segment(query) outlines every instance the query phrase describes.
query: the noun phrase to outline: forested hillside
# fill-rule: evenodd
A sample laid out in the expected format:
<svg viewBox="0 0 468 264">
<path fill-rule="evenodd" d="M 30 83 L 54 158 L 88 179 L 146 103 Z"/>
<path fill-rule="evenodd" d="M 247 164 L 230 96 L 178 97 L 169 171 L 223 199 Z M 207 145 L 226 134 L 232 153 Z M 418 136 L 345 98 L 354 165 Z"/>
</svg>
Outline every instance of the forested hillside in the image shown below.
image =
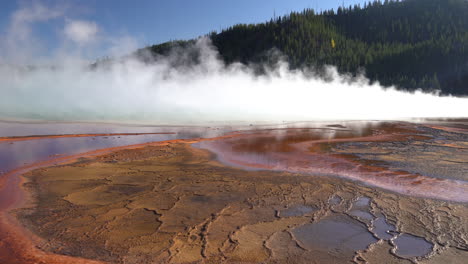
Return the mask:
<svg viewBox="0 0 468 264">
<path fill-rule="evenodd" d="M 373 81 L 377 80 L 385 86 L 395 85 L 402 89 L 413 90 L 417 88 L 428 90 L 440 89 L 445 94 L 468 95 L 468 0 L 418 0 L 374 2 L 361 6 L 341 7 L 335 11 L 331 10 L 318 13 L 311 9 L 306 9 L 301 12 L 294 12 L 285 16 L 272 18 L 269 22 L 258 24 L 239 24 L 226 29 L 218 33 L 214 32 L 208 35 L 226 63 L 238 62 L 247 63 L 267 63 L 269 59 L 268 55 L 272 49 L 282 53 L 292 68 L 329 65 L 336 65 L 340 72 L 357 73 L 364 70 L 367 77 Z M 153 54 L 164 54 L 175 46 L 187 45 L 194 40 L 165 43 L 149 47 Z"/>
</svg>

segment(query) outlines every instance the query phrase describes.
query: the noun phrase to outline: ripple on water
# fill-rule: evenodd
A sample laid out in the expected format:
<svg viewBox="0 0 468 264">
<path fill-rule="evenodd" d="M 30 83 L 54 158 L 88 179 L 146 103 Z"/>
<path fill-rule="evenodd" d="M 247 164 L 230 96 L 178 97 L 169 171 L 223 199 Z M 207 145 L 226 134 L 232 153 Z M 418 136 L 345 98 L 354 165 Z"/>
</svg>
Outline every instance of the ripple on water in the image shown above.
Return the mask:
<svg viewBox="0 0 468 264">
<path fill-rule="evenodd" d="M 327 217 L 318 222 L 306 224 L 296 228 L 292 232 L 297 240 L 306 248 L 311 250 L 316 249 L 326 250 L 333 253 L 337 253 L 341 255 L 346 254 L 352 255 L 356 251 L 366 249 L 371 244 L 376 242 L 377 240 L 367 229 L 365 225 L 345 215 L 336 214 Z"/>
<path fill-rule="evenodd" d="M 408 234 L 402 234 L 396 238 L 393 242 L 396 246 L 396 254 L 401 257 L 407 258 L 422 257 L 428 254 L 432 251 L 433 244 L 424 239 L 424 238 Z"/>
</svg>

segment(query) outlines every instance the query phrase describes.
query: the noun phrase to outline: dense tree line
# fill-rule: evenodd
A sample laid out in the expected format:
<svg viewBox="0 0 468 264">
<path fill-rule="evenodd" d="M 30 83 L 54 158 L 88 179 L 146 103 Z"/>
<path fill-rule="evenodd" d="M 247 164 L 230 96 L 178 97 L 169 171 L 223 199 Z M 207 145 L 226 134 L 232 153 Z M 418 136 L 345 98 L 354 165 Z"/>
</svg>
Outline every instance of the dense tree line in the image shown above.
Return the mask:
<svg viewBox="0 0 468 264">
<path fill-rule="evenodd" d="M 355 74 L 364 71 L 368 78 L 388 86 L 395 85 L 403 89 L 413 90 L 417 88 L 428 90 L 440 89 L 444 94 L 468 95 L 468 0 L 412 0 L 398 1 L 387 0 L 368 3 L 363 6 L 357 5 L 319 12 L 309 9 L 299 12 L 293 12 L 288 15 L 274 18 L 267 22 L 258 24 L 237 24 L 218 33 L 213 32 L 208 35 L 226 63 L 239 62 L 247 64 L 269 63 L 271 50 L 279 50 L 289 63 L 291 68 L 310 67 L 319 67 L 325 65 L 336 65 L 340 71 Z M 194 40 L 165 43 L 148 47 L 153 54 L 165 54 L 176 46 L 189 45 Z"/>
</svg>

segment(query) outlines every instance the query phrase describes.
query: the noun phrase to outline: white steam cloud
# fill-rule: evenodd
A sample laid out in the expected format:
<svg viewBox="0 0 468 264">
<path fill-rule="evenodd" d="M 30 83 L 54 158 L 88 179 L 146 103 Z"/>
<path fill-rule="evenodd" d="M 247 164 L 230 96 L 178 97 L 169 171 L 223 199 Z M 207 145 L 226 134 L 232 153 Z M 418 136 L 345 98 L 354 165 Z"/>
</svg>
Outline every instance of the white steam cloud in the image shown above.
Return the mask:
<svg viewBox="0 0 468 264">
<path fill-rule="evenodd" d="M 257 76 L 252 68 L 238 64 L 227 66 L 218 58 L 217 52 L 206 38 L 200 38 L 193 48 L 199 51 L 201 60 L 197 66 L 173 67 L 176 54 L 161 58 L 155 63 L 147 64 L 134 57 L 128 57 L 94 69 L 88 67 L 80 56 L 61 58 L 55 62 L 56 67 L 41 67 L 31 70 L 4 63 L 0 65 L 0 118 L 15 119 L 66 120 L 167 124 L 179 123 L 232 122 L 328 120 L 376 120 L 436 117 L 452 118 L 468 116 L 468 98 L 445 97 L 419 92 L 411 93 L 398 91 L 391 87 L 385 89 L 378 84 L 372 84 L 364 77 L 353 78 L 338 74 L 334 67 L 326 69 L 327 81 L 307 71 L 291 71 L 285 63 L 281 63 L 261 76 Z M 63 22 L 65 35 L 76 44 L 74 48 L 81 48 L 100 39 L 101 30 L 95 22 L 80 20 L 68 20 Z M 22 26 L 13 26 L 1 40 L 12 39 L 10 34 L 23 36 L 29 30 L 28 23 L 22 22 Z M 60 12 L 36 16 L 43 9 L 39 8 L 34 19 L 23 19 L 19 21 L 40 21 L 63 16 Z M 124 44 L 126 50 L 135 45 L 135 41 L 126 36 L 121 42 L 116 37 L 106 43 Z M 122 49 L 113 45 L 107 50 L 115 52 Z"/>
<path fill-rule="evenodd" d="M 87 44 L 91 42 L 96 40 L 96 38 L 98 31 L 98 27 L 96 23 L 87 21 L 79 20 L 69 20 L 65 26 L 64 34 L 71 40 L 81 45 Z"/>
</svg>

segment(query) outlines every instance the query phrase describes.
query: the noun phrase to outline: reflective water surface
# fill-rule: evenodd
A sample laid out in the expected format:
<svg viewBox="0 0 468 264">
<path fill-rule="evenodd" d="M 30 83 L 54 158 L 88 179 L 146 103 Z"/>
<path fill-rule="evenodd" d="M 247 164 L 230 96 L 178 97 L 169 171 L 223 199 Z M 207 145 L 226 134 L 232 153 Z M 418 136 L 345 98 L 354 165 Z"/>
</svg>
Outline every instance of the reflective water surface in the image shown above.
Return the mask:
<svg viewBox="0 0 468 264">
<path fill-rule="evenodd" d="M 11 123 L 0 122 L 0 138 L 11 137 L 21 137 L 35 135 L 40 135 L 41 137 L 29 140 L 11 141 L 0 141 L 0 173 L 9 171 L 24 165 L 47 160 L 62 156 L 72 155 L 99 149 L 153 142 L 177 139 L 184 139 L 206 137 L 215 137 L 230 131 L 229 128 L 191 127 L 175 127 L 139 126 L 95 124 L 77 124 L 69 123 L 65 124 L 57 123 L 39 123 L 35 124 Z M 161 133 L 159 134 L 111 135 L 122 133 Z M 69 137 L 53 138 L 46 137 L 46 135 L 69 135 Z M 111 134 L 104 136 L 86 136 L 86 134 L 102 134 Z M 80 134 L 80 137 L 74 137 L 75 134 Z"/>
<path fill-rule="evenodd" d="M 315 223 L 306 224 L 294 229 L 293 233 L 297 240 L 307 248 L 320 248 L 324 250 L 341 254 L 345 253 L 353 255 L 355 251 L 366 249 L 371 244 L 377 242 L 377 240 L 367 229 L 365 225 L 346 216 L 340 215 L 332 215 Z"/>
<path fill-rule="evenodd" d="M 419 237 L 409 234 L 402 234 L 396 238 L 393 242 L 396 246 L 396 251 L 395 253 L 399 256 L 407 258 L 418 257 L 424 256 L 428 254 L 432 251 L 433 245 L 427 241 L 423 238 Z"/>
<path fill-rule="evenodd" d="M 294 217 L 307 215 L 312 213 L 318 209 L 311 206 L 303 205 L 296 205 L 279 211 L 279 216 L 282 217 Z"/>
<path fill-rule="evenodd" d="M 466 134 L 445 132 L 440 129 L 432 129 L 430 126 L 404 122 L 345 122 L 340 124 L 322 124 L 304 123 L 299 126 L 254 129 L 237 137 L 200 142 L 197 146 L 215 152 L 219 160 L 225 164 L 251 170 L 263 169 L 293 172 L 308 175 L 341 177 L 404 194 L 463 202 L 468 202 L 468 182 L 463 180 L 464 174 L 468 169 L 461 159 L 468 156 L 467 146 L 468 138 Z M 440 174 L 440 167 L 449 165 L 433 163 L 435 159 L 441 161 L 441 155 L 448 157 L 451 170 Z M 370 219 L 371 215 L 358 210 L 353 213 L 362 218 Z"/>
</svg>

